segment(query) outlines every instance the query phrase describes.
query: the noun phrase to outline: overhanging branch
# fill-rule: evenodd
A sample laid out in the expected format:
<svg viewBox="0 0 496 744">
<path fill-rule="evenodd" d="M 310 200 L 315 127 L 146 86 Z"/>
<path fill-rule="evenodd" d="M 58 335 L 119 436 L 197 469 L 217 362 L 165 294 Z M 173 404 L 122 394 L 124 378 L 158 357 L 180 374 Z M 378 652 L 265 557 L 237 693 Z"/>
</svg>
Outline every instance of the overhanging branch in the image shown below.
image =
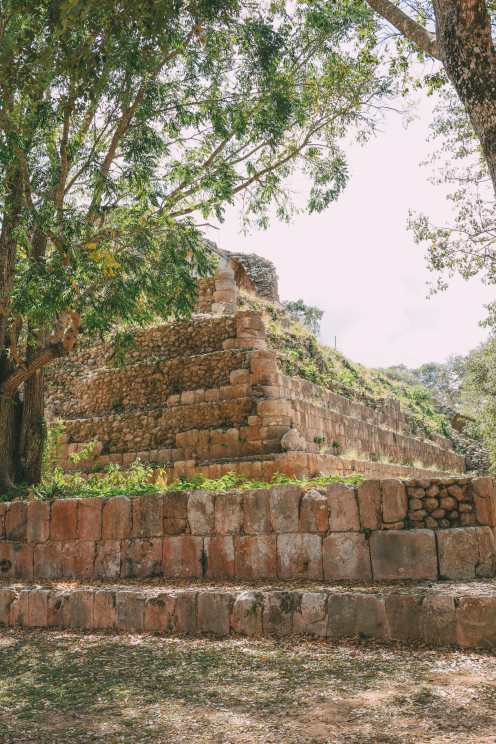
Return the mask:
<svg viewBox="0 0 496 744">
<path fill-rule="evenodd" d="M 430 56 L 439 60 L 443 60 L 440 48 L 435 35 L 426 29 L 405 13 L 398 7 L 389 0 L 367 0 L 370 7 L 397 29 L 400 33 L 416 45 L 423 51 Z"/>
</svg>

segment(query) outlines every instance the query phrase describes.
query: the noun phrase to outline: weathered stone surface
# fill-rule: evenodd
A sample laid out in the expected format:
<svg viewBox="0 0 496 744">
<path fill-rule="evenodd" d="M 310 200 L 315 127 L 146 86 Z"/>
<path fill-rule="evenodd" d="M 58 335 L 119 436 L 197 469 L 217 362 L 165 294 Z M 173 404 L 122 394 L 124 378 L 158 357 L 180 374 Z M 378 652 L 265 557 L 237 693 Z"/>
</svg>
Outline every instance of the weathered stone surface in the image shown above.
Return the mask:
<svg viewBox="0 0 496 744">
<path fill-rule="evenodd" d="M 14 543 L 8 542 L 0 542 L 0 578 L 6 578 L 15 577 Z"/>
<path fill-rule="evenodd" d="M 26 625 L 28 627 L 47 627 L 48 613 L 48 602 L 49 590 L 38 588 L 34 591 L 30 591 L 28 595 L 28 611 Z"/>
<path fill-rule="evenodd" d="M 370 581 L 372 577 L 369 546 L 364 534 L 360 533 L 340 533 L 328 535 L 323 542 L 323 564 L 324 578 L 328 580 L 347 580 Z"/>
<path fill-rule="evenodd" d="M 153 493 L 137 497 L 132 499 L 132 537 L 158 537 L 163 535 L 163 495 L 158 493 Z"/>
<path fill-rule="evenodd" d="M 244 519 L 243 526 L 245 534 L 261 534 L 269 532 L 270 528 L 270 491 L 262 489 L 258 489 L 251 491 L 247 491 L 243 493 L 243 499 Z"/>
<path fill-rule="evenodd" d="M 72 540 L 77 538 L 77 515 L 79 503 L 78 499 L 58 499 L 52 502 L 51 510 L 50 533 L 50 539 L 54 541 Z"/>
<path fill-rule="evenodd" d="M 360 523 L 356 493 L 354 488 L 337 483 L 332 483 L 327 488 L 327 495 L 330 513 L 329 520 L 330 530 L 334 532 L 356 531 L 360 531 Z"/>
<path fill-rule="evenodd" d="M 102 514 L 103 498 L 90 498 L 82 499 L 79 504 L 78 515 L 78 535 L 79 539 L 88 540 L 101 540 L 102 534 Z"/>
<path fill-rule="evenodd" d="M 242 579 L 273 578 L 277 577 L 277 558 L 276 537 L 273 535 L 248 535 L 235 538 L 235 570 L 236 576 Z"/>
<path fill-rule="evenodd" d="M 9 505 L 5 515 L 5 534 L 7 540 L 18 541 L 22 541 L 26 540 L 27 524 L 27 503 L 22 501 L 12 501 Z"/>
<path fill-rule="evenodd" d="M 460 597 L 456 611 L 456 637 L 458 645 L 462 647 L 469 647 L 494 648 L 496 644 L 496 595 L 488 596 Z"/>
<path fill-rule="evenodd" d="M 59 579 L 63 577 L 63 559 L 62 544 L 48 542 L 35 545 L 34 550 L 34 577 L 41 579 Z"/>
<path fill-rule="evenodd" d="M 205 575 L 209 578 L 232 578 L 235 574 L 235 565 L 234 542 L 232 535 L 215 535 L 217 536 L 205 538 L 204 546 L 206 558 L 206 568 Z"/>
<path fill-rule="evenodd" d="M 12 626 L 25 627 L 27 626 L 28 614 L 29 590 L 24 589 L 18 592 L 15 597 L 14 600 L 10 606 L 9 624 Z"/>
<path fill-rule="evenodd" d="M 123 540 L 121 544 L 121 577 L 126 578 L 144 578 L 158 576 L 162 575 L 163 569 L 162 538 L 144 538 L 142 539 Z"/>
<path fill-rule="evenodd" d="M 314 489 L 312 489 L 305 493 L 301 499 L 300 510 L 300 531 L 312 533 L 324 533 L 328 531 L 329 527 L 329 512 L 327 496 Z"/>
<path fill-rule="evenodd" d="M 196 535 L 207 535 L 214 531 L 214 522 L 215 516 L 214 508 L 215 494 L 205 491 L 197 491 L 190 493 L 188 501 L 188 518 L 191 534 Z"/>
<path fill-rule="evenodd" d="M 24 580 L 31 580 L 34 575 L 34 546 L 26 543 L 13 543 L 14 575 L 18 578 Z"/>
<path fill-rule="evenodd" d="M 282 591 L 272 591 L 264 594 L 263 621 L 264 635 L 280 637 L 288 636 L 292 633 L 293 621 L 293 614 L 300 603 L 299 596 L 294 593 Z"/>
<path fill-rule="evenodd" d="M 422 636 L 424 641 L 435 646 L 447 646 L 456 644 L 456 611 L 454 597 L 451 595 L 438 592 L 435 588 L 428 591 L 424 599 L 422 607 Z"/>
<path fill-rule="evenodd" d="M 407 641 L 416 641 L 423 640 L 423 625 L 422 621 L 423 613 L 423 599 L 421 595 L 417 595 L 402 593 L 386 595 L 384 599 L 386 614 L 390 637 L 394 640 Z"/>
<path fill-rule="evenodd" d="M 118 578 L 120 576 L 121 562 L 121 550 L 120 541 L 116 540 L 104 540 L 96 544 L 95 567 L 95 578 L 106 579 Z"/>
<path fill-rule="evenodd" d="M 479 558 L 479 549 L 476 528 L 456 528 L 439 532 L 437 536 L 439 559 L 439 569 L 441 577 L 449 579 L 470 579 L 475 577 L 475 573 Z"/>
<path fill-rule="evenodd" d="M 373 532 L 370 538 L 370 544 L 373 578 L 378 580 L 415 579 L 419 580 L 436 579 L 438 574 L 436 546 L 434 532 L 420 529 L 408 531 L 381 531 Z"/>
<path fill-rule="evenodd" d="M 104 540 L 117 540 L 129 538 L 131 533 L 131 503 L 130 499 L 124 496 L 118 496 L 107 500 L 103 505 L 102 522 L 102 536 Z"/>
<path fill-rule="evenodd" d="M 299 524 L 299 507 L 301 496 L 301 491 L 298 486 L 290 485 L 272 487 L 270 494 L 270 514 L 272 529 L 278 533 L 287 533 L 298 532 Z"/>
<path fill-rule="evenodd" d="M 64 616 L 69 627 L 84 630 L 89 630 L 93 628 L 94 594 L 93 590 L 75 590 L 68 594 L 67 602 L 64 602 Z"/>
<path fill-rule="evenodd" d="M 68 592 L 62 591 L 54 590 L 49 593 L 47 608 L 47 623 L 48 627 L 63 627 L 66 622 L 68 614 L 65 609 L 65 603 L 68 602 Z"/>
<path fill-rule="evenodd" d="M 382 480 L 382 516 L 384 522 L 397 522 L 404 519 L 407 515 L 408 507 L 408 500 L 405 486 L 398 480 L 390 479 Z"/>
<path fill-rule="evenodd" d="M 174 628 L 176 633 L 187 635 L 194 635 L 197 631 L 197 615 L 198 593 L 193 591 L 181 591 L 175 593 Z"/>
<path fill-rule="evenodd" d="M 169 492 L 163 495 L 164 534 L 175 535 L 183 534 L 187 531 L 188 523 L 187 505 L 188 501 L 188 493 L 179 491 L 177 492 Z"/>
<path fill-rule="evenodd" d="M 73 540 L 68 542 L 60 543 L 62 570 L 63 577 L 70 578 L 85 578 L 90 579 L 94 577 L 94 570 L 96 554 L 96 545 L 94 541 Z"/>
<path fill-rule="evenodd" d="M 156 596 L 146 598 L 144 613 L 144 630 L 147 632 L 154 632 L 169 633 L 173 631 L 174 627 L 175 595 L 170 592 L 162 592 Z"/>
<path fill-rule="evenodd" d="M 163 545 L 164 576 L 175 578 L 201 577 L 203 574 L 203 540 L 200 536 L 182 535 L 165 537 Z"/>
<path fill-rule="evenodd" d="M 302 578 L 313 579 L 322 579 L 322 540 L 319 535 L 311 534 L 282 534 L 277 537 L 278 577 L 286 579 Z"/>
<path fill-rule="evenodd" d="M 381 528 L 382 519 L 381 512 L 381 486 L 379 480 L 367 480 L 358 487 L 357 495 L 359 510 L 360 525 L 362 529 L 376 530 Z"/>
<path fill-rule="evenodd" d="M 198 630 L 201 633 L 210 633 L 221 637 L 229 635 L 231 610 L 234 603 L 234 597 L 229 592 L 218 592 L 212 591 L 199 593 L 198 598 L 197 614 Z"/>
<path fill-rule="evenodd" d="M 17 594 L 14 590 L 9 588 L 5 589 L 0 587 L 0 626 L 8 626 L 10 623 L 10 614 L 11 606 L 16 598 Z"/>
<path fill-rule="evenodd" d="M 231 618 L 231 625 L 233 632 L 251 637 L 256 636 L 261 636 L 263 633 L 263 593 L 254 591 L 244 591 L 237 595 L 234 602 Z"/>
<path fill-rule="evenodd" d="M 331 638 L 358 637 L 382 640 L 390 638 L 385 609 L 384 598 L 377 596 L 350 592 L 339 594 L 330 594 L 328 601 L 328 626 L 327 635 Z"/>
<path fill-rule="evenodd" d="M 302 592 L 300 596 L 300 601 L 295 607 L 292 618 L 293 622 L 292 627 L 293 633 L 297 635 L 306 635 L 318 638 L 325 638 L 327 634 L 327 597 L 325 593 L 321 592 Z"/>
<path fill-rule="evenodd" d="M 117 625 L 120 630 L 130 632 L 142 632 L 144 628 L 144 612 L 145 600 L 143 594 L 139 592 L 121 590 L 117 592 L 116 606 L 117 608 Z"/>
<path fill-rule="evenodd" d="M 496 492 L 493 478 L 489 477 L 482 477 L 471 480 L 471 486 L 473 490 L 475 510 L 476 518 L 480 525 L 496 526 Z"/>
<path fill-rule="evenodd" d="M 102 589 L 95 592 L 93 614 L 94 612 L 94 629 L 111 630 L 117 627 L 117 614 L 116 591 Z"/>
<path fill-rule="evenodd" d="M 39 501 L 30 501 L 27 506 L 27 517 L 26 538 L 29 543 L 36 543 L 45 542 L 49 539 L 50 523 L 50 506 L 49 502 Z"/>
<path fill-rule="evenodd" d="M 243 499 L 241 493 L 217 493 L 215 500 L 215 532 L 219 534 L 239 534 L 243 524 Z"/>
<path fill-rule="evenodd" d="M 496 573 L 496 539 L 493 530 L 489 527 L 480 527 L 476 529 L 479 553 L 478 564 L 477 562 L 475 573 L 478 578 L 485 578 L 494 577 Z"/>
</svg>

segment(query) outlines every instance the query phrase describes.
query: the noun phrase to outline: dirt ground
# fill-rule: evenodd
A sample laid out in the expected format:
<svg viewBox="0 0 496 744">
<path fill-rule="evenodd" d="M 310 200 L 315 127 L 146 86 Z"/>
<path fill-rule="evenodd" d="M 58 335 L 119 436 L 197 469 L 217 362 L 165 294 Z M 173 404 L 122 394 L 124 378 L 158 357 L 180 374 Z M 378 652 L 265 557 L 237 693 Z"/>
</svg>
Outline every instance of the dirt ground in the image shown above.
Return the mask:
<svg viewBox="0 0 496 744">
<path fill-rule="evenodd" d="M 78 635 L 65 632 L 0 631 L 0 742 L 8 744 L 101 742 L 107 744 L 157 742 L 199 744 L 345 744 L 453 742 L 496 742 L 496 656 L 490 653 L 452 651 L 366 643 L 290 642 L 239 640 L 192 640 L 145 636 Z"/>
</svg>

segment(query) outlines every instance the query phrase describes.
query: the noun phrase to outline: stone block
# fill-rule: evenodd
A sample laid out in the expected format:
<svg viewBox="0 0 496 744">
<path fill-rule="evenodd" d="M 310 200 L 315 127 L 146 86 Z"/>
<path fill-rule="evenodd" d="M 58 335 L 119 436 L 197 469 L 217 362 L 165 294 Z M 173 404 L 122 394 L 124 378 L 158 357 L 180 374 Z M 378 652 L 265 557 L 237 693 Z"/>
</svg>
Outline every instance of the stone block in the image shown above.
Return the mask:
<svg viewBox="0 0 496 744">
<path fill-rule="evenodd" d="M 372 533 L 369 541 L 371 553 L 372 570 L 374 580 L 388 580 L 411 579 L 422 580 L 437 579 L 438 569 L 435 536 L 433 531 L 424 529 L 404 531 L 377 531 Z"/>
<path fill-rule="evenodd" d="M 163 527 L 165 535 L 178 535 L 186 532 L 188 525 L 188 515 L 187 511 L 188 499 L 188 493 L 180 491 L 176 492 L 170 492 L 163 495 L 163 512 L 164 522 Z"/>
<path fill-rule="evenodd" d="M 327 493 L 330 515 L 329 520 L 330 530 L 333 532 L 360 531 L 360 524 L 357 499 L 355 489 L 340 483 L 332 483 L 327 488 Z"/>
<path fill-rule="evenodd" d="M 94 541 L 79 540 L 60 543 L 60 547 L 62 560 L 62 569 L 63 577 L 83 579 L 83 578 L 90 579 L 94 577 L 94 571 L 96 550 Z"/>
<path fill-rule="evenodd" d="M 94 600 L 94 628 L 102 630 L 112 630 L 116 628 L 117 622 L 117 618 L 116 595 L 115 591 L 103 589 L 95 591 Z"/>
<path fill-rule="evenodd" d="M 237 578 L 249 580 L 253 579 L 274 578 L 277 576 L 277 558 L 276 535 L 247 535 L 235 538 L 235 574 Z"/>
<path fill-rule="evenodd" d="M 104 540 L 96 544 L 96 552 L 94 568 L 94 576 L 98 579 L 114 579 L 120 577 L 121 563 L 121 545 L 119 540 Z"/>
<path fill-rule="evenodd" d="M 360 524 L 362 529 L 379 530 L 382 525 L 381 509 L 382 501 L 380 480 L 367 480 L 358 486 L 357 495 L 359 511 Z"/>
<path fill-rule="evenodd" d="M 48 542 L 35 545 L 34 550 L 34 576 L 39 579 L 47 579 L 51 580 L 63 578 L 64 572 L 62 544 L 57 543 Z"/>
<path fill-rule="evenodd" d="M 0 588 L 0 626 L 8 626 L 10 623 L 10 618 L 11 606 L 17 596 L 17 592 L 11 589 L 5 588 Z"/>
<path fill-rule="evenodd" d="M 48 617 L 48 602 L 49 590 L 37 587 L 37 588 L 30 591 L 28 597 L 28 611 L 26 625 L 28 627 L 47 627 Z"/>
<path fill-rule="evenodd" d="M 479 553 L 479 557 L 475 572 L 477 578 L 487 578 L 494 577 L 496 572 L 496 539 L 493 530 L 489 527 L 480 527 L 476 529 Z"/>
<path fill-rule="evenodd" d="M 329 512 L 327 496 L 314 489 L 312 489 L 304 494 L 301 500 L 300 511 L 300 532 L 320 533 L 324 533 L 328 531 L 329 527 Z"/>
<path fill-rule="evenodd" d="M 9 625 L 13 627 L 27 627 L 29 606 L 28 606 L 30 590 L 25 589 L 19 592 L 16 596 L 10 607 Z"/>
<path fill-rule="evenodd" d="M 145 602 L 144 617 L 144 631 L 149 632 L 171 633 L 174 629 L 175 599 L 174 594 L 169 592 L 161 592 L 160 594 L 147 598 Z"/>
<path fill-rule="evenodd" d="M 456 611 L 456 637 L 458 645 L 465 648 L 488 648 L 492 649 L 496 647 L 496 595 L 481 595 L 479 596 L 463 596 L 458 599 Z"/>
<path fill-rule="evenodd" d="M 166 536 L 163 542 L 163 575 L 172 578 L 200 578 L 203 574 L 203 565 L 204 561 L 203 548 L 203 538 L 198 536 L 184 535 Z"/>
<path fill-rule="evenodd" d="M 296 592 L 277 591 L 264 592 L 263 623 L 264 635 L 270 636 L 283 637 L 291 635 L 293 627 L 293 615 L 299 606 L 300 602 L 300 597 Z"/>
<path fill-rule="evenodd" d="M 427 643 L 436 646 L 447 646 L 456 644 L 456 612 L 455 603 L 453 595 L 442 593 L 435 589 L 427 591 L 422 606 L 422 639 Z"/>
<path fill-rule="evenodd" d="M 103 505 L 102 520 L 102 536 L 103 540 L 119 540 L 129 538 L 131 531 L 131 500 L 123 495 L 106 500 Z"/>
<path fill-rule="evenodd" d="M 270 491 L 262 489 L 257 489 L 252 491 L 245 491 L 243 494 L 243 503 L 244 519 L 243 526 L 245 534 L 261 534 L 270 532 Z"/>
<path fill-rule="evenodd" d="M 5 525 L 6 515 L 8 508 L 9 504 L 6 502 L 0 502 L 0 540 L 4 540 L 6 538 L 5 529 Z"/>
<path fill-rule="evenodd" d="M 243 524 L 243 499 L 241 493 L 217 493 L 215 497 L 215 532 L 218 534 L 239 534 Z"/>
<path fill-rule="evenodd" d="M 5 536 L 7 540 L 22 542 L 26 540 L 27 530 L 27 502 L 21 501 L 14 501 L 10 503 L 5 515 Z"/>
<path fill-rule="evenodd" d="M 439 571 L 442 578 L 455 580 L 475 578 L 476 566 L 479 560 L 479 549 L 476 528 L 455 528 L 447 530 L 439 531 L 437 537 L 439 560 Z"/>
<path fill-rule="evenodd" d="M 401 481 L 394 479 L 386 479 L 382 481 L 382 517 L 384 522 L 397 522 L 406 518 L 408 510 L 408 499 L 406 489 L 404 485 Z"/>
<path fill-rule="evenodd" d="M 52 502 L 51 510 L 50 531 L 50 540 L 55 541 L 73 540 L 77 538 L 77 525 L 78 499 L 57 499 Z"/>
<path fill-rule="evenodd" d="M 194 591 L 186 590 L 184 591 L 179 591 L 175 593 L 174 627 L 176 634 L 193 635 L 197 632 L 197 613 L 198 593 Z"/>
<path fill-rule="evenodd" d="M 47 604 L 47 623 L 48 627 L 64 627 L 67 615 L 65 608 L 65 604 L 69 601 L 69 594 L 64 591 L 53 590 L 55 591 L 50 591 Z"/>
<path fill-rule="evenodd" d="M 234 598 L 229 592 L 203 591 L 198 594 L 197 615 L 197 628 L 200 633 L 208 633 L 222 637 L 230 634 L 230 620 L 231 612 L 234 602 Z"/>
<path fill-rule="evenodd" d="M 13 543 L 14 572 L 14 576 L 19 579 L 25 580 L 29 580 L 33 579 L 34 573 L 34 545 L 23 543 Z"/>
<path fill-rule="evenodd" d="M 423 598 L 421 594 L 403 593 L 390 593 L 384 597 L 387 620 L 391 639 L 403 641 L 419 641 L 423 640 Z"/>
<path fill-rule="evenodd" d="M 299 526 L 299 508 L 301 496 L 301 490 L 298 486 L 292 485 L 273 486 L 270 493 L 270 515 L 272 528 L 275 533 L 287 533 L 298 532 Z"/>
<path fill-rule="evenodd" d="M 369 545 L 364 533 L 335 533 L 325 537 L 323 543 L 323 566 L 324 578 L 328 580 L 345 580 L 368 581 L 372 579 Z"/>
<path fill-rule="evenodd" d="M 138 591 L 129 591 L 119 590 L 116 596 L 117 618 L 117 627 L 119 631 L 130 632 L 142 632 L 144 628 L 144 615 L 145 599 L 143 593 Z"/>
<path fill-rule="evenodd" d="M 163 505 L 164 499 L 162 494 L 156 493 L 152 493 L 136 497 L 132 499 L 132 536 L 137 538 L 142 537 L 161 537 L 163 534 Z"/>
<path fill-rule="evenodd" d="M 204 548 L 206 559 L 206 567 L 205 576 L 209 578 L 233 578 L 235 574 L 235 562 L 234 541 L 232 535 L 216 535 L 212 537 L 205 538 Z"/>
<path fill-rule="evenodd" d="M 15 577 L 14 543 L 10 542 L 0 542 L 0 578 L 11 578 Z"/>
<path fill-rule="evenodd" d="M 49 539 L 50 525 L 50 503 L 45 501 L 30 501 L 27 506 L 27 519 L 26 538 L 29 543 L 36 543 L 45 542 Z"/>
<path fill-rule="evenodd" d="M 187 510 L 190 530 L 192 535 L 205 535 L 214 533 L 215 515 L 215 493 L 204 491 L 194 491 L 189 494 Z"/>
<path fill-rule="evenodd" d="M 72 628 L 84 630 L 91 630 L 94 626 L 93 621 L 94 594 L 93 590 L 75 590 L 68 594 L 68 598 L 64 604 L 64 615 L 67 621 L 67 625 Z"/>
<path fill-rule="evenodd" d="M 125 540 L 121 542 L 121 578 L 147 578 L 162 575 L 163 567 L 162 538 L 139 539 Z"/>
<path fill-rule="evenodd" d="M 88 540 L 100 540 L 102 536 L 102 513 L 103 499 L 99 498 L 86 498 L 79 501 L 78 518 L 78 535 L 79 539 Z"/>
<path fill-rule="evenodd" d="M 496 492 L 493 478 L 489 477 L 483 477 L 479 478 L 474 478 L 471 483 L 473 493 L 475 509 L 475 513 L 478 523 L 482 525 L 496 526 Z"/>
<path fill-rule="evenodd" d="M 248 591 L 244 591 L 237 595 L 235 599 L 231 617 L 231 627 L 234 632 L 243 635 L 251 637 L 263 635 L 263 606 L 264 600 L 262 592 Z"/>
<path fill-rule="evenodd" d="M 339 594 L 330 594 L 328 600 L 328 628 L 327 633 L 328 637 L 336 639 L 350 637 L 359 637 L 365 639 L 388 640 L 389 634 L 384 599 L 379 596 L 362 593 L 343 592 Z"/>
<path fill-rule="evenodd" d="M 305 578 L 310 579 L 322 579 L 322 539 L 320 535 L 310 534 L 283 534 L 277 536 L 278 577 L 285 579 Z"/>
<path fill-rule="evenodd" d="M 325 638 L 327 634 L 327 595 L 323 592 L 303 592 L 300 596 L 300 600 L 293 613 L 293 633 L 299 635 L 305 635 L 317 638 Z"/>
</svg>

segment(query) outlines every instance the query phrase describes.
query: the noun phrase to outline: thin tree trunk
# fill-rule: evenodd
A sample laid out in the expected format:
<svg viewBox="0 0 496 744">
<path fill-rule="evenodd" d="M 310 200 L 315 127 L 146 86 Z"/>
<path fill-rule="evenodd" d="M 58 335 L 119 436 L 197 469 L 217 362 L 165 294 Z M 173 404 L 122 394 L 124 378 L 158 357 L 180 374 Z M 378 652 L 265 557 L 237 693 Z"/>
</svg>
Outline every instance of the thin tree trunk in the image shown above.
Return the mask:
<svg viewBox="0 0 496 744">
<path fill-rule="evenodd" d="M 18 397 L 10 398 L 0 397 L 0 494 L 4 493 L 14 486 L 19 465 L 18 458 L 18 452 L 20 421 L 20 406 Z"/>
<path fill-rule="evenodd" d="M 20 450 L 21 473 L 20 478 L 29 485 L 35 484 L 40 481 L 42 473 L 42 465 L 45 437 L 44 404 L 44 370 L 40 369 L 33 376 L 24 383 L 24 392 L 22 410 L 22 416 L 19 451 Z"/>
</svg>

